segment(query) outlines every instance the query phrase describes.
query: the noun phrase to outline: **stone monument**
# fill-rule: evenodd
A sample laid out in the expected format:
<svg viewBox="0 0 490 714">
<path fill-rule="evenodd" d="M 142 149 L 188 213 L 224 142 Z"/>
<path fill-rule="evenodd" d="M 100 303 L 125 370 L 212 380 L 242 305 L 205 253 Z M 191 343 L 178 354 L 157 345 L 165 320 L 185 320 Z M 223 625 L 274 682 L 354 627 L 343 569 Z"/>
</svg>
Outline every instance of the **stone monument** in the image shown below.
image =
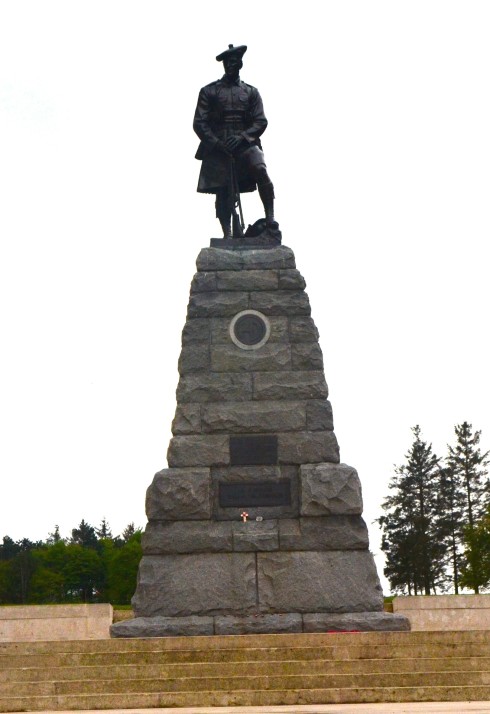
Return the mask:
<svg viewBox="0 0 490 714">
<path fill-rule="evenodd" d="M 156 474 L 146 496 L 147 527 L 142 540 L 143 552 L 133 604 L 136 618 L 112 625 L 113 637 L 365 630 L 406 630 L 410 625 L 404 616 L 384 613 L 382 593 L 362 516 L 361 486 L 355 468 L 340 463 L 317 329 L 312 319 L 304 279 L 296 268 L 293 250 L 281 245 L 282 236 L 274 216 L 274 194 L 259 140 L 267 125 L 259 91 L 238 78 L 247 46 L 230 47 L 215 58 L 224 64 L 225 76 L 200 90 L 193 127 L 201 140 L 196 158 L 203 160 L 197 191 L 215 194 L 217 215 L 224 235 L 199 252 L 182 339 L 176 409 L 166 469 Z M 266 214 L 244 233 L 239 192 L 253 191 L 257 186 Z"/>
<path fill-rule="evenodd" d="M 112 636 L 134 637 L 271 632 L 323 632 L 333 630 L 409 630 L 407 618 L 383 612 L 383 597 L 372 554 L 368 550 L 368 530 L 362 518 L 361 484 L 354 468 L 340 463 L 317 329 L 313 321 L 302 275 L 296 268 L 292 250 L 283 246 L 267 249 L 241 246 L 241 250 L 203 248 L 198 256 L 182 338 L 176 410 L 168 453 L 168 468 L 157 473 L 146 494 L 148 523 L 143 539 L 143 552 L 133 604 L 135 619 L 112 625 Z"/>
</svg>

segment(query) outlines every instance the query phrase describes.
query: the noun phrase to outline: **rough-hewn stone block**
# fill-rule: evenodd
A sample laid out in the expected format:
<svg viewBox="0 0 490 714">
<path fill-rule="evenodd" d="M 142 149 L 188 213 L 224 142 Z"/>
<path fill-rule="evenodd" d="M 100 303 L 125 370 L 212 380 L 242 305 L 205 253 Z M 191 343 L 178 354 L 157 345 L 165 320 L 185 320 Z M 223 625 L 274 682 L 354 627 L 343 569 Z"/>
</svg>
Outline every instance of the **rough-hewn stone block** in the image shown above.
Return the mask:
<svg viewBox="0 0 490 714">
<path fill-rule="evenodd" d="M 291 368 L 291 349 L 289 345 L 280 343 L 268 343 L 257 350 L 243 350 L 233 344 L 227 345 L 211 345 L 211 369 L 216 372 L 221 372 L 232 371 L 236 372 L 245 371 L 266 371 L 283 369 L 287 370 Z"/>
<path fill-rule="evenodd" d="M 182 332 L 182 344 L 185 345 L 197 342 L 208 342 L 210 337 L 210 318 L 195 318 L 187 320 Z"/>
<path fill-rule="evenodd" d="M 116 638 L 139 638 L 162 637 L 214 635 L 214 617 L 208 617 L 191 616 L 187 617 L 166 617 L 156 616 L 154 617 L 139 617 L 114 624 L 111 628 L 111 637 Z"/>
<path fill-rule="evenodd" d="M 306 410 L 307 420 L 307 429 L 311 431 L 328 430 L 334 430 L 332 407 L 331 404 L 328 400 L 312 400 L 307 402 Z"/>
<path fill-rule="evenodd" d="M 336 614 L 330 613 L 312 613 L 303 615 L 303 622 L 304 632 L 345 632 L 360 631 L 364 632 L 375 631 L 410 631 L 410 623 L 406 617 L 394 615 L 390 613 L 382 612 L 357 612 L 355 613 Z"/>
<path fill-rule="evenodd" d="M 284 290 L 278 290 L 274 292 L 263 291 L 251 293 L 249 308 L 260 311 L 266 315 L 309 315 L 311 311 L 308 296 L 304 291 Z"/>
<path fill-rule="evenodd" d="M 180 355 L 178 365 L 179 374 L 185 374 L 191 372 L 200 372 L 209 370 L 210 366 L 210 349 L 208 344 L 198 343 L 192 343 L 183 346 Z"/>
<path fill-rule="evenodd" d="M 311 342 L 309 343 L 300 343 L 292 344 L 291 349 L 292 369 L 303 370 L 323 370 L 323 358 L 321 349 L 318 343 Z"/>
<path fill-rule="evenodd" d="M 156 474 L 152 483 L 147 490 L 146 499 L 146 512 L 149 519 L 162 520 L 207 519 L 211 517 L 211 478 L 209 468 L 189 468 L 183 469 L 172 468 L 164 469 Z"/>
<path fill-rule="evenodd" d="M 368 531 L 364 520 L 359 516 L 330 516 L 326 517 L 291 519 L 279 519 L 279 550 L 301 551 L 330 550 L 358 550 L 367 549 L 369 545 Z"/>
<path fill-rule="evenodd" d="M 302 615 L 295 613 L 265 614 L 256 614 L 248 616 L 217 616 L 214 618 L 216 635 L 237 635 L 244 634 L 279 633 L 296 633 L 302 631 Z"/>
<path fill-rule="evenodd" d="M 212 401 L 233 401 L 250 400 L 252 397 L 252 374 L 201 373 L 203 374 L 194 374 L 184 375 L 180 378 L 177 390 L 177 400 L 180 402 L 191 402 L 202 403 Z"/>
<path fill-rule="evenodd" d="M 319 552 L 279 552 L 257 553 L 257 561 L 259 600 L 259 606 L 262 611 L 324 612 L 352 612 L 381 611 L 383 607 L 383 597 L 372 554 L 367 551 L 323 551 Z"/>
<path fill-rule="evenodd" d="M 279 289 L 287 290 L 291 289 L 296 290 L 301 290 L 306 287 L 306 283 L 304 278 L 297 269 L 290 269 L 288 270 L 279 270 L 279 283 L 278 285 Z"/>
<path fill-rule="evenodd" d="M 201 250 L 196 262 L 198 271 L 223 270 L 288 269 L 295 268 L 295 261 L 293 251 L 284 245 L 279 247 L 265 250 L 258 249 L 246 250 L 228 250 L 213 248 L 205 248 Z"/>
<path fill-rule="evenodd" d="M 319 338 L 319 333 L 313 320 L 311 317 L 291 317 L 289 321 L 289 329 L 290 339 L 292 343 L 301 342 L 316 342 Z"/>
<path fill-rule="evenodd" d="M 278 529 L 278 524 L 277 520 L 268 520 L 260 522 L 251 520 L 246 522 L 232 522 L 233 538 L 233 551 L 266 551 L 277 550 L 279 546 Z"/>
<path fill-rule="evenodd" d="M 200 292 L 217 291 L 217 276 L 216 272 L 199 272 L 194 275 L 191 285 L 190 293 Z"/>
<path fill-rule="evenodd" d="M 233 291 L 239 290 L 244 291 L 269 290 L 274 290 L 278 288 L 279 278 L 279 272 L 276 270 L 249 270 L 229 271 L 219 271 L 217 274 L 217 289 Z"/>
<path fill-rule="evenodd" d="M 231 318 L 213 318 L 211 321 L 211 342 L 217 344 L 223 343 L 227 344 L 231 344 L 230 330 Z M 269 318 L 270 326 L 270 336 L 268 342 L 272 343 L 277 342 L 289 342 L 288 325 L 288 321 L 287 317 L 277 316 L 272 316 Z"/>
<path fill-rule="evenodd" d="M 334 432 L 329 431 L 325 432 L 292 432 L 283 434 L 279 434 L 279 462 L 293 464 L 314 464 L 322 462 L 327 462 L 338 463 L 339 459 L 339 450 L 337 441 Z M 309 513 L 303 515 L 313 515 Z"/>
<path fill-rule="evenodd" d="M 249 299 L 248 293 L 238 292 L 204 292 L 200 293 L 191 293 L 188 308 L 188 318 L 195 318 L 215 317 L 232 316 L 239 312 L 248 308 Z"/>
<path fill-rule="evenodd" d="M 306 426 L 306 406 L 304 402 L 292 402 L 284 400 L 278 401 L 210 403 L 202 406 L 202 427 L 204 432 L 253 433 L 257 432 L 262 433 L 276 431 L 304 430 Z"/>
<path fill-rule="evenodd" d="M 140 563 L 137 589 L 132 601 L 133 608 L 136 617 L 158 616 L 183 617 L 195 615 L 231 614 L 246 613 L 254 610 L 256 606 L 256 574 L 254 553 L 206 553 L 202 554 L 143 556 Z"/>
<path fill-rule="evenodd" d="M 170 467 L 211 466 L 214 465 L 227 465 L 229 462 L 229 440 L 227 436 L 223 435 L 190 435 L 188 436 L 176 436 L 171 439 L 167 454 L 168 463 Z"/>
<path fill-rule="evenodd" d="M 267 399 L 275 400 L 284 399 L 326 399 L 328 395 L 328 389 L 323 371 L 307 371 L 297 372 L 285 371 L 283 372 L 258 373 L 254 375 L 253 392 L 253 398 L 258 400 Z"/>
<path fill-rule="evenodd" d="M 362 496 L 360 480 L 355 469 L 345 464 L 321 463 L 317 464 L 305 464 L 300 467 L 301 515 L 313 516 L 332 515 L 353 515 L 362 513 Z"/>
<path fill-rule="evenodd" d="M 172 423 L 172 432 L 174 435 L 195 434 L 199 434 L 201 431 L 201 408 L 199 404 L 191 403 L 184 403 L 182 404 L 178 404 L 173 422 Z"/>
<path fill-rule="evenodd" d="M 219 552 L 231 552 L 233 547 L 232 522 L 223 521 L 219 522 L 207 520 L 203 521 L 183 521 L 165 522 L 153 521 L 148 523 L 142 538 L 142 547 L 144 555 L 150 555 L 176 553 Z"/>
</svg>

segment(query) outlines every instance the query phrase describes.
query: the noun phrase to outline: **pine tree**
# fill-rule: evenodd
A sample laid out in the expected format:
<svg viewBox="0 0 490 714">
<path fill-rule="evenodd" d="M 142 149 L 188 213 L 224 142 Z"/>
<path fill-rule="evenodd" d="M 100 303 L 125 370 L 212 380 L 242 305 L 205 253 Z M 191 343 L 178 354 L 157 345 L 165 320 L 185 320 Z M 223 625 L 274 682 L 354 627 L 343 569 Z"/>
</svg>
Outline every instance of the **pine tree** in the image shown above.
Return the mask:
<svg viewBox="0 0 490 714">
<path fill-rule="evenodd" d="M 456 442 L 455 446 L 448 446 L 449 452 L 447 463 L 453 479 L 463 493 L 461 530 L 464 534 L 465 545 L 464 580 L 464 585 L 473 589 L 477 594 L 481 585 L 480 562 L 483 556 L 480 545 L 480 539 L 475 536 L 475 529 L 478 523 L 486 514 L 490 501 L 490 493 L 487 467 L 489 463 L 489 451 L 482 454 L 479 447 L 481 431 L 472 432 L 472 425 L 465 421 L 460 425 L 455 425 Z"/>
<path fill-rule="evenodd" d="M 130 522 L 123 531 L 122 534 L 122 540 L 126 543 L 128 542 L 131 537 L 135 534 L 136 530 L 134 523 L 135 522 Z"/>
<path fill-rule="evenodd" d="M 460 483 L 451 468 L 442 468 L 440 472 L 438 502 L 439 520 L 440 530 L 446 544 L 446 552 L 448 567 L 452 574 L 451 578 L 455 594 L 459 594 L 463 560 L 462 544 L 463 538 L 463 516 L 465 495 Z"/>
<path fill-rule="evenodd" d="M 420 426 L 415 426 L 412 430 L 415 438 L 411 447 L 406 455 L 407 463 L 397 468 L 389 486 L 393 493 L 385 499 L 382 507 L 385 512 L 378 520 L 383 530 L 382 548 L 386 555 L 387 561 L 385 573 L 395 591 L 402 592 L 431 594 L 444 580 L 444 566 L 443 557 L 446 550 L 438 516 L 438 498 L 440 473 L 438 457 L 432 452 L 432 446 L 422 440 Z"/>
<path fill-rule="evenodd" d="M 72 535 L 71 542 L 82 546 L 93 547 L 97 547 L 97 536 L 94 528 L 83 519 L 82 520 L 77 528 L 72 529 Z"/>
<path fill-rule="evenodd" d="M 99 539 L 110 539 L 113 537 L 112 534 L 111 529 L 105 517 L 104 516 L 98 529 L 94 529 Z"/>
</svg>

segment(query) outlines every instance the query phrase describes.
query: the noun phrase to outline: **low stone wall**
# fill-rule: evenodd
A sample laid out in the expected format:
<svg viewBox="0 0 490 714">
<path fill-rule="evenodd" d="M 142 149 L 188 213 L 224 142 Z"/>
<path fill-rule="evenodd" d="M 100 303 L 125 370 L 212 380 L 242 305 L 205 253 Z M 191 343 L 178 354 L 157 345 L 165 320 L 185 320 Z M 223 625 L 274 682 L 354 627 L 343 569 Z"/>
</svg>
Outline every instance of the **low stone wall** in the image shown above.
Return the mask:
<svg viewBox="0 0 490 714">
<path fill-rule="evenodd" d="M 109 604 L 81 604 L 79 605 L 42 605 L 20 606 L 0 606 L 0 642 L 72 640 L 99 639 L 109 638 L 109 629 L 112 623 L 113 615 L 113 607 Z"/>
<path fill-rule="evenodd" d="M 410 622 L 412 631 L 449 631 L 490 630 L 490 595 L 437 595 L 435 596 L 419 596 L 397 597 L 393 599 L 393 612 L 407 616 Z"/>
</svg>

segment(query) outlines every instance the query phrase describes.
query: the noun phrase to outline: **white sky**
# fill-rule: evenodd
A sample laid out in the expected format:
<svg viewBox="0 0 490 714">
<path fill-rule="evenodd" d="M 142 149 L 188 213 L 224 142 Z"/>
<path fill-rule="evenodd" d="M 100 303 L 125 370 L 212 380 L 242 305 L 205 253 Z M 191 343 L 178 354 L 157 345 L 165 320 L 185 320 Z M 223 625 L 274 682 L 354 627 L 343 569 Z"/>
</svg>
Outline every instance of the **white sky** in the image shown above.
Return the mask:
<svg viewBox="0 0 490 714">
<path fill-rule="evenodd" d="M 57 523 L 66 537 L 82 518 L 97 526 L 105 515 L 116 533 L 131 521 L 144 526 L 144 494 L 155 472 L 164 467 L 174 409 L 180 339 L 197 253 L 220 233 L 211 197 L 195 193 L 199 169 L 192 119 L 199 88 L 223 73 L 213 57 L 230 44 L 249 44 L 241 77 L 261 90 L 269 125 L 262 141 L 277 197 L 277 219 L 306 281 L 314 318 L 319 328 L 342 460 L 359 469 L 373 551 L 379 551 L 379 531 L 374 524 L 395 463 L 401 463 L 413 437 L 409 428 L 418 422 L 437 453 L 444 454 L 455 424 L 467 420 L 483 431 L 483 447 L 490 447 L 488 310 L 488 241 L 490 230 L 490 5 L 487 1 L 385 0 L 202 2 L 0 0 L 0 479 L 0 537 L 44 539 Z M 244 197 L 246 223 L 262 215 L 258 195 Z"/>
</svg>

